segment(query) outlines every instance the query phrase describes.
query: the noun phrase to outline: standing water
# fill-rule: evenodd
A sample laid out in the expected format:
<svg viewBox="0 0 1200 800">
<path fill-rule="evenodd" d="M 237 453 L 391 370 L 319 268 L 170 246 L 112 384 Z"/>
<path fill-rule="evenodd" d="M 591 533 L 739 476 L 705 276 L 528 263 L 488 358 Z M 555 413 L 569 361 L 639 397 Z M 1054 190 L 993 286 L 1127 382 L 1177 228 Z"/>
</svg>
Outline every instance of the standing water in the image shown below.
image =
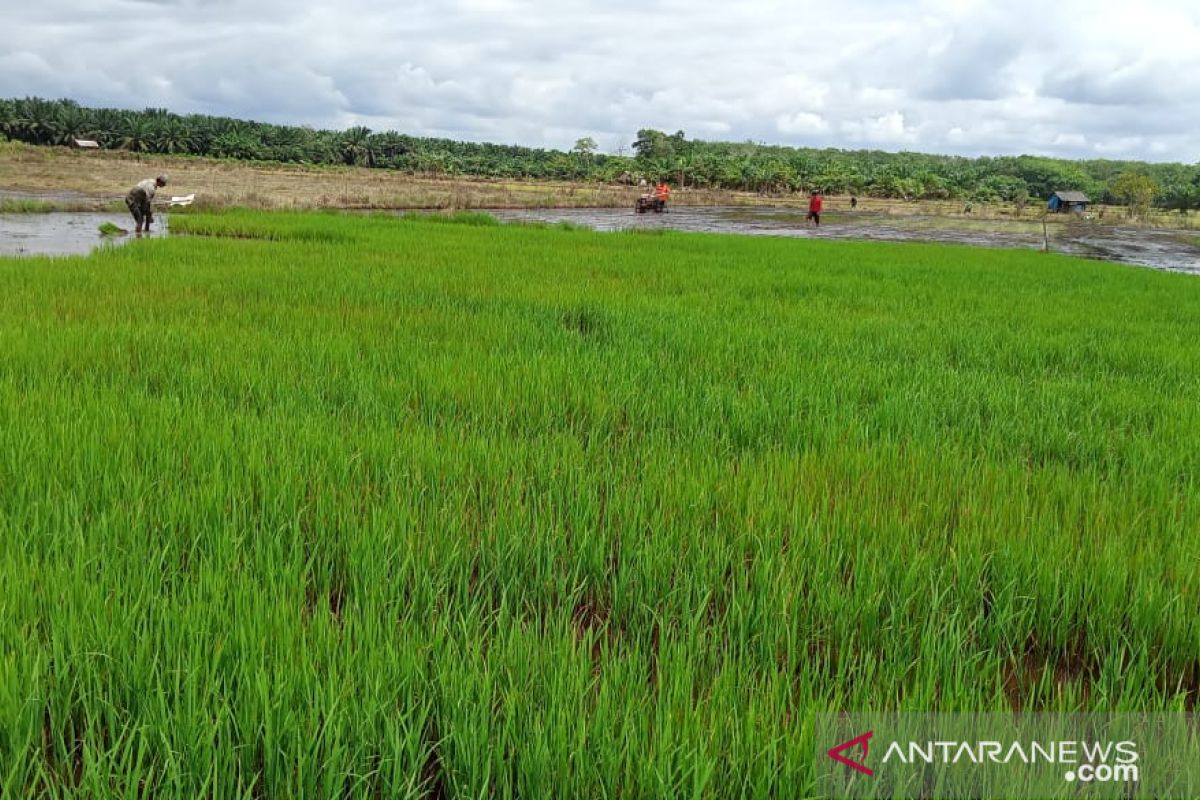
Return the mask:
<svg viewBox="0 0 1200 800">
<path fill-rule="evenodd" d="M 98 212 L 49 212 L 51 213 L 0 214 L 0 255 L 85 255 L 101 245 L 118 245 L 135 239 L 161 237 L 168 234 L 167 215 L 156 215 L 151 232 L 140 236 L 134 234 L 110 236 L 100 236 L 99 226 L 106 222 L 128 230 L 133 227 L 132 219 L 127 215 Z"/>
<path fill-rule="evenodd" d="M 866 212 L 827 213 L 820 228 L 810 227 L 795 209 L 760 207 L 741 208 L 677 207 L 664 214 L 636 214 L 630 209 L 581 209 L 497 210 L 489 212 L 502 221 L 559 223 L 567 222 L 600 230 L 664 228 L 701 232 L 882 241 L 917 241 L 1037 249 L 1042 247 L 1041 225 L 1035 220 L 974 219 L 954 217 L 899 216 Z M 1159 229 L 1127 228 L 1083 223 L 1051 224 L 1050 247 L 1056 252 L 1161 269 L 1200 275 L 1200 232 Z M 128 230 L 134 224 L 127 214 L 97 212 L 56 212 L 0 215 L 0 255 L 86 255 L 99 246 L 121 244 L 140 238 L 167 236 L 169 229 L 167 214 L 158 215 L 150 234 L 101 237 L 98 226 L 107 222 Z"/>
<path fill-rule="evenodd" d="M 808 224 L 802 211 L 786 208 L 758 207 L 674 207 L 664 214 L 637 214 L 631 209 L 578 209 L 500 210 L 489 212 L 502 221 L 561 223 L 565 222 L 604 231 L 665 228 L 685 231 L 853 240 L 930 242 L 1028 249 L 1043 248 L 1042 224 L 1036 219 L 978 219 L 967 217 L 904 216 L 860 211 L 825 214 L 819 228 Z M 1071 221 L 1050 224 L 1050 249 L 1054 252 L 1200 275 L 1200 231 L 1130 228 Z"/>
</svg>

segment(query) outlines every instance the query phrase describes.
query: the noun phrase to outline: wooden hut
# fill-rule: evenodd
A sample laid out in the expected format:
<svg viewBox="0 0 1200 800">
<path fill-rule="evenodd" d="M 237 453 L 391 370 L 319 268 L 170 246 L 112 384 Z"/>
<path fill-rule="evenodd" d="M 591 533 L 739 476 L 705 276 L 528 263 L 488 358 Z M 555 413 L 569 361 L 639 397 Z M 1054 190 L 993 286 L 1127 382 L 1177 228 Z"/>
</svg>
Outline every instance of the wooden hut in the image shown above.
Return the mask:
<svg viewBox="0 0 1200 800">
<path fill-rule="evenodd" d="M 1053 213 L 1085 213 L 1090 200 L 1083 192 L 1073 191 L 1059 191 L 1052 194 L 1048 202 L 1048 210 Z"/>
</svg>

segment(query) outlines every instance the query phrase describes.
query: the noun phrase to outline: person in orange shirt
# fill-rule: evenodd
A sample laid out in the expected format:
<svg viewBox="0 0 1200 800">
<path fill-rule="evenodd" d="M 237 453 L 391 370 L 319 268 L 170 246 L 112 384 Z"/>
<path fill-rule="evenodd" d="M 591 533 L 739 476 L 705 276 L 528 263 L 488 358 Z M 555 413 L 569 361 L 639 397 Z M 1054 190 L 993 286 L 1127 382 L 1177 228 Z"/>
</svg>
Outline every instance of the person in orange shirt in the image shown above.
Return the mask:
<svg viewBox="0 0 1200 800">
<path fill-rule="evenodd" d="M 659 210 L 661 210 L 665 207 L 670 195 L 670 190 L 665 180 L 660 180 L 655 189 L 655 199 L 659 205 Z"/>
</svg>

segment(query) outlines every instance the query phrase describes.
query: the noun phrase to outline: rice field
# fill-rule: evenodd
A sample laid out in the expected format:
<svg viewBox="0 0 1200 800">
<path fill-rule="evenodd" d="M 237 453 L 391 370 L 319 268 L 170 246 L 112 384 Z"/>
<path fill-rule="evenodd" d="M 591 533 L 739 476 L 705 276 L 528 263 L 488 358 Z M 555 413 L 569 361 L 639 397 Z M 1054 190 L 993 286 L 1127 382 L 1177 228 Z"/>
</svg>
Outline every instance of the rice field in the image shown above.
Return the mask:
<svg viewBox="0 0 1200 800">
<path fill-rule="evenodd" d="M 802 797 L 814 794 L 812 715 L 825 711 L 1194 710 L 1200 687 L 1200 283 L 1194 278 L 1024 251 L 501 226 L 485 216 L 433 219 L 262 212 L 174 215 L 169 236 L 68 259 L 0 260 L 0 797 L 754 797 Z"/>
</svg>

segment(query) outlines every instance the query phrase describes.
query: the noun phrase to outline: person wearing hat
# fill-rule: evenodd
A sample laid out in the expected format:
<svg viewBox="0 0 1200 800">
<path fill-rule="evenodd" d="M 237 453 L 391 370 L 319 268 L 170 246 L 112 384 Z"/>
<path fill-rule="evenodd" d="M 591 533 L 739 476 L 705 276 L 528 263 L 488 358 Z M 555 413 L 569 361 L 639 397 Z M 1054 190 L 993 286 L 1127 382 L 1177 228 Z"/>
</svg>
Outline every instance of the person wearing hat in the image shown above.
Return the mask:
<svg viewBox="0 0 1200 800">
<path fill-rule="evenodd" d="M 153 219 L 151 203 L 158 188 L 167 185 L 167 175 L 160 175 L 156 178 L 143 180 L 130 190 L 125 200 L 126 204 L 136 223 L 136 232 L 140 234 L 144 230 L 148 232 Z"/>
</svg>

